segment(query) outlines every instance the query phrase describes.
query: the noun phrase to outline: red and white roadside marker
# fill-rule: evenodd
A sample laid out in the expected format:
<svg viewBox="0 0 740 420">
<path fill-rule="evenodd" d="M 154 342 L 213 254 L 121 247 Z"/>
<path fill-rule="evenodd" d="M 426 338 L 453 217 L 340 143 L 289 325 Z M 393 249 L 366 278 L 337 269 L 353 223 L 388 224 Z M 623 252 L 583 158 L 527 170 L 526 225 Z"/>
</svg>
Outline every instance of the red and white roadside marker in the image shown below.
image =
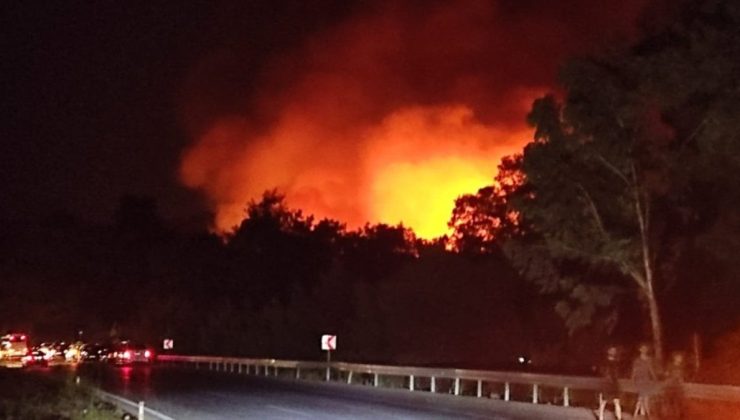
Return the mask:
<svg viewBox="0 0 740 420">
<path fill-rule="evenodd" d="M 327 360 L 326 373 L 326 380 L 327 382 L 331 380 L 331 352 L 336 350 L 337 342 L 337 335 L 332 335 L 326 334 L 321 336 L 321 349 L 326 351 Z"/>
<path fill-rule="evenodd" d="M 325 351 L 332 351 L 336 350 L 337 339 L 337 335 L 326 335 L 326 334 L 321 336 L 321 349 Z"/>
</svg>

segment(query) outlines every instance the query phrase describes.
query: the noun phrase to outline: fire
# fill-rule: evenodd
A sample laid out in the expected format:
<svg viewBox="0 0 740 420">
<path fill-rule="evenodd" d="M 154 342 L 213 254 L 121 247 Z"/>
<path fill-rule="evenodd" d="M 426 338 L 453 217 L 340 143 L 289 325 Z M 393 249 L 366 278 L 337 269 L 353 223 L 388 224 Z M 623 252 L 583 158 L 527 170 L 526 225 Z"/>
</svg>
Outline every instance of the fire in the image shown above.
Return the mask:
<svg viewBox="0 0 740 420">
<path fill-rule="evenodd" d="M 208 190 L 216 203 L 215 229 L 219 231 L 227 231 L 237 225 L 244 216 L 244 207 L 249 200 L 257 198 L 267 189 L 276 188 L 285 194 L 289 205 L 320 217 L 336 218 L 353 228 L 369 223 L 402 224 L 413 229 L 420 238 L 434 238 L 445 234 L 455 198 L 462 194 L 471 193 L 492 181 L 499 158 L 516 151 L 529 134 L 524 127 L 499 129 L 479 122 L 470 107 L 455 105 L 436 107 L 412 107 L 399 110 L 381 120 L 379 124 L 356 130 L 352 134 L 363 147 L 351 156 L 346 150 L 317 142 L 314 138 L 325 138 L 329 134 L 322 126 L 304 120 L 286 117 L 285 123 L 264 137 L 247 142 L 251 135 L 249 126 L 240 120 L 224 120 L 207 133 L 200 142 L 184 156 L 182 176 L 187 185 Z M 234 147 L 247 143 L 249 147 Z"/>
<path fill-rule="evenodd" d="M 220 62 L 218 52 L 195 71 L 183 107 L 184 122 L 196 140 L 182 156 L 180 175 L 184 185 L 202 191 L 215 212 L 214 230 L 229 231 L 243 219 L 246 203 L 275 188 L 286 196 L 287 204 L 319 218 L 333 218 L 354 229 L 367 223 L 404 223 L 424 239 L 445 234 L 455 198 L 492 183 L 500 157 L 517 152 L 531 136 L 523 120 L 533 100 L 553 86 L 559 60 L 570 53 L 584 50 L 613 30 L 628 26 L 640 7 L 634 2 L 618 2 L 624 15 L 615 20 L 613 10 L 587 2 L 573 10 L 585 12 L 599 37 L 581 34 L 583 17 L 554 5 L 509 5 L 499 1 L 425 2 L 388 1 L 362 9 L 331 25 L 308 35 L 295 48 L 278 52 L 260 67 L 259 76 L 245 84 L 251 90 L 224 89 L 211 65 Z M 208 105 L 221 99 L 224 104 L 241 104 L 232 109 Z"/>
<path fill-rule="evenodd" d="M 487 166 L 455 157 L 430 160 L 419 164 L 407 163 L 400 163 L 389 165 L 381 169 L 373 181 L 374 187 L 370 193 L 378 199 L 373 201 L 372 210 L 375 219 L 389 223 L 400 222 L 413 229 L 417 236 L 428 239 L 441 236 L 448 232 L 447 222 L 453 209 L 455 198 L 464 193 L 473 193 L 482 186 L 490 183 L 491 162 L 486 162 Z"/>
<path fill-rule="evenodd" d="M 390 116 L 374 132 L 368 140 L 369 187 L 367 192 L 371 219 L 387 223 L 401 223 L 413 229 L 418 236 L 429 239 L 448 233 L 447 223 L 454 207 L 454 200 L 462 194 L 475 192 L 480 188 L 491 183 L 495 172 L 496 165 L 503 156 L 513 153 L 530 134 L 524 127 L 506 132 L 478 122 L 469 107 L 459 105 L 446 107 L 405 109 Z"/>
</svg>

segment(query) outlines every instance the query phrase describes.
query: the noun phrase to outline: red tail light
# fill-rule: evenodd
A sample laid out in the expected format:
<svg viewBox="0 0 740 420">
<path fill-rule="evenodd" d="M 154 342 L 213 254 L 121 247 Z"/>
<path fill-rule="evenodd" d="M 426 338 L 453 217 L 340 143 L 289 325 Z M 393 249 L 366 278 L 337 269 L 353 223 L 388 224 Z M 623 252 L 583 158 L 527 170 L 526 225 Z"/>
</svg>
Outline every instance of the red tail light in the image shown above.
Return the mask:
<svg viewBox="0 0 740 420">
<path fill-rule="evenodd" d="M 150 350 L 146 350 L 144 353 L 144 355 L 146 358 L 150 358 L 152 355 L 151 351 Z"/>
<path fill-rule="evenodd" d="M 123 354 L 123 358 L 128 359 L 132 358 L 131 357 L 131 352 L 129 351 L 125 351 Z"/>
</svg>

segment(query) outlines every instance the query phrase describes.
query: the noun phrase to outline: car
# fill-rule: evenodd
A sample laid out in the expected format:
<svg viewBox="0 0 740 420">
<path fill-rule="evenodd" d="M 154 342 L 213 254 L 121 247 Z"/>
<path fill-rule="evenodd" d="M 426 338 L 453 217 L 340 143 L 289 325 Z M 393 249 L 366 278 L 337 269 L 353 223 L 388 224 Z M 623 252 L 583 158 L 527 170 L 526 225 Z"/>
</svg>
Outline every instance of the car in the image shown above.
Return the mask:
<svg viewBox="0 0 740 420">
<path fill-rule="evenodd" d="M 48 366 L 49 356 L 45 353 L 39 350 L 31 351 L 21 359 L 24 367 L 35 366 Z"/>
<path fill-rule="evenodd" d="M 59 341 L 55 342 L 44 342 L 35 347 L 34 349 L 43 352 L 47 356 L 47 360 L 52 364 L 64 364 L 67 360 L 66 355 L 70 347 L 70 345 L 63 341 Z"/>
<path fill-rule="evenodd" d="M 105 361 L 111 351 L 107 346 L 100 344 L 88 344 L 82 347 L 80 355 L 82 362 L 94 362 Z"/>
<path fill-rule="evenodd" d="M 153 363 L 155 356 L 153 350 L 147 346 L 129 342 L 121 342 L 120 344 L 116 345 L 112 351 L 108 353 L 108 361 L 115 365 L 148 364 Z"/>
</svg>

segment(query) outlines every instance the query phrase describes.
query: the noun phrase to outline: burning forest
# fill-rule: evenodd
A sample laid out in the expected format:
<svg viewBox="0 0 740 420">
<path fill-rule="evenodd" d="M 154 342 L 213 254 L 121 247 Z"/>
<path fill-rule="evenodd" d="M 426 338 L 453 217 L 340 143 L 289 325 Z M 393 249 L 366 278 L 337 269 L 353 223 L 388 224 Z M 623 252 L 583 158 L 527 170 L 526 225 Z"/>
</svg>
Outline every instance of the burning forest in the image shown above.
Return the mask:
<svg viewBox="0 0 740 420">
<path fill-rule="evenodd" d="M 289 204 L 317 217 L 336 219 L 355 229 L 367 223 L 404 224 L 425 239 L 448 234 L 447 224 L 456 198 L 491 183 L 500 158 L 518 152 L 533 135 L 523 119 L 534 99 L 553 88 L 559 62 L 567 55 L 579 53 L 609 41 L 630 38 L 636 31 L 638 14 L 645 11 L 640 1 L 620 2 L 604 7 L 585 1 L 573 1 L 572 8 L 539 4 L 481 1 L 420 3 L 387 1 L 355 11 L 334 24 L 310 34 L 286 51 L 278 51 L 254 71 L 257 75 L 248 89 L 220 85 L 219 75 L 248 57 L 222 51 L 212 54 L 193 70 L 183 105 L 183 116 L 195 142 L 181 155 L 180 178 L 185 185 L 203 192 L 215 212 L 214 230 L 227 233 L 243 219 L 245 203 L 274 188 L 286 195 Z M 201 98 L 239 104 L 214 111 Z"/>
</svg>

